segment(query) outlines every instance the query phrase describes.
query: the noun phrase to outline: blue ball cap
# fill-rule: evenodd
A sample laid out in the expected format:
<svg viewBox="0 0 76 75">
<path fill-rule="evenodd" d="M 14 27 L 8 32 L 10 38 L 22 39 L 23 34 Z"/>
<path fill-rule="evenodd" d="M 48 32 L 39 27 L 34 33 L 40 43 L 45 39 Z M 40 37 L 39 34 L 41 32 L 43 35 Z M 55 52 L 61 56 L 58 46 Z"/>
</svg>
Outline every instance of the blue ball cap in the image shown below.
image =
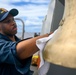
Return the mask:
<svg viewBox="0 0 76 75">
<path fill-rule="evenodd" d="M 19 15 L 17 14 L 19 13 L 17 9 L 12 9 L 9 11 L 3 8 L 0 8 L 0 21 L 4 20 L 8 15 L 9 14 L 11 14 L 13 16 Z"/>
</svg>

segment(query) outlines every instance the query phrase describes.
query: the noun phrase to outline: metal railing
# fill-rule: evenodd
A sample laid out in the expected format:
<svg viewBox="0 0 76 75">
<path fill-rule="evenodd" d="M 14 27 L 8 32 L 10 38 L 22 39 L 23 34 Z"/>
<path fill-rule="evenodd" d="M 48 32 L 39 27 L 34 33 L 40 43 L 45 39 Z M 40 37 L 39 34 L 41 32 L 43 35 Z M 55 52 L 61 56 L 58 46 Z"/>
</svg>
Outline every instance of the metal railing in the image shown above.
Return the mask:
<svg viewBox="0 0 76 75">
<path fill-rule="evenodd" d="M 18 20 L 22 22 L 22 34 L 21 39 L 24 39 L 25 28 L 24 30 L 25 26 L 24 21 L 20 18 L 15 18 L 15 20 Z"/>
</svg>

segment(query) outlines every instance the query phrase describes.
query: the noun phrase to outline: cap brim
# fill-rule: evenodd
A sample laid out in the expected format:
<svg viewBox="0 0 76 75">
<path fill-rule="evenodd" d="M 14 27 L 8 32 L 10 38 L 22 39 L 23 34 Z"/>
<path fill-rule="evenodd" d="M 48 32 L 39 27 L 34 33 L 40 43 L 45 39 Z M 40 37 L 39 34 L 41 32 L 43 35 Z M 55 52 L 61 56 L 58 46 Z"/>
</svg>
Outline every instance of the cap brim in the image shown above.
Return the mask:
<svg viewBox="0 0 76 75">
<path fill-rule="evenodd" d="M 18 13 L 19 13 L 17 9 L 11 9 L 10 11 L 6 12 L 0 21 L 4 20 L 10 13 L 13 17 L 14 16 L 18 15 Z"/>
<path fill-rule="evenodd" d="M 9 11 L 9 15 L 10 13 L 13 17 L 14 16 L 18 15 L 18 10 L 16 9 L 12 9 Z"/>
</svg>

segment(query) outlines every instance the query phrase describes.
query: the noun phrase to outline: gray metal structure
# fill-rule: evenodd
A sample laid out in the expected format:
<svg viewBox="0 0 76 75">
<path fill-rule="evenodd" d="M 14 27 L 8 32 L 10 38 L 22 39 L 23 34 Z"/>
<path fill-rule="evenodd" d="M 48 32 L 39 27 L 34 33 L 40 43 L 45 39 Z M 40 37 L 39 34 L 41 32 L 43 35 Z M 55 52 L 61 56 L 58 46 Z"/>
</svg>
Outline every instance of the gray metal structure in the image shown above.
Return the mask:
<svg viewBox="0 0 76 75">
<path fill-rule="evenodd" d="M 61 20 L 63 16 L 64 10 L 64 3 L 65 5 L 64 0 L 51 0 L 48 8 L 47 15 L 46 14 L 44 21 L 43 19 L 43 23 L 41 33 L 42 34 L 48 33 L 52 31 L 52 32 L 57 29 Z"/>
<path fill-rule="evenodd" d="M 51 30 L 52 32 L 57 29 L 61 20 L 63 16 L 64 10 L 64 3 L 65 5 L 64 0 L 56 0 L 55 5 L 55 7 L 52 20 L 50 32 Z"/>
</svg>

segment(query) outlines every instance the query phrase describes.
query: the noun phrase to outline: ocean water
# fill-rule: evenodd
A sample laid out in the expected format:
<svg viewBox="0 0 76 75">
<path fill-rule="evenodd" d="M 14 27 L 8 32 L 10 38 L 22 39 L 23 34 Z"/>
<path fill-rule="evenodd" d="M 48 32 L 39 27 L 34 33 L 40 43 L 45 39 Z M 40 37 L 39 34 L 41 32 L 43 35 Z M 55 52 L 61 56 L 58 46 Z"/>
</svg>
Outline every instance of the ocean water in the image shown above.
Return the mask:
<svg viewBox="0 0 76 75">
<path fill-rule="evenodd" d="M 29 32 L 25 32 L 24 34 L 20 32 L 19 32 L 16 34 L 19 38 L 24 39 L 32 37 L 34 37 L 35 33 Z"/>
</svg>

